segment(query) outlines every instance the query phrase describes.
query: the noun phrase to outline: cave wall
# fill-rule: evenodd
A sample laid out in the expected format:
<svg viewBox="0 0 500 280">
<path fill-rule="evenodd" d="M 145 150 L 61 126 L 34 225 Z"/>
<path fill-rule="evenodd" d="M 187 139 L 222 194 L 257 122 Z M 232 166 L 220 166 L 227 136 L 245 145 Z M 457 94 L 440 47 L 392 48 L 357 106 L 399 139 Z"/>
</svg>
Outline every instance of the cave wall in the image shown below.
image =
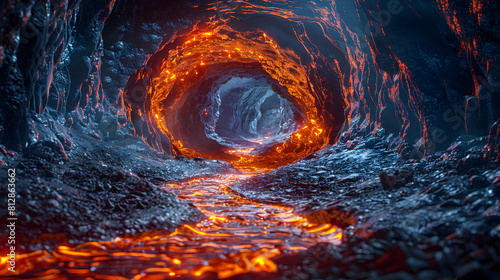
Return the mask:
<svg viewBox="0 0 500 280">
<path fill-rule="evenodd" d="M 346 91 L 349 106 L 345 112 L 348 122 L 338 140 L 346 141 L 356 135 L 369 133 L 381 128 L 400 137 L 400 152 L 417 157 L 436 150 L 445 148 L 460 135 L 486 135 L 491 124 L 499 118 L 498 69 L 499 3 L 492 0 L 464 1 L 403 1 L 395 0 L 365 1 L 321 1 L 331 5 L 332 15 L 342 30 L 341 45 L 350 66 Z M 11 0 L 2 2 L 0 28 L 0 143 L 9 149 L 21 152 L 29 145 L 39 140 L 34 134 L 33 116 L 49 111 L 63 119 L 68 127 L 80 122 L 101 138 L 127 121 L 120 116 L 120 95 L 130 76 L 147 61 L 160 45 L 181 28 L 194 23 L 202 15 L 198 13 L 209 1 L 150 1 L 143 3 L 126 0 L 75 1 L 61 0 L 31 1 Z M 63 140 L 58 136 L 57 145 L 63 146 Z"/>
<path fill-rule="evenodd" d="M 168 1 L 149 1 L 145 3 L 124 0 L 120 1 L 111 0 L 95 1 L 86 0 L 72 1 L 63 0 L 49 1 L 2 1 L 1 12 L 2 16 L 0 51 L 0 143 L 8 149 L 22 153 L 30 144 L 50 137 L 38 132 L 39 126 L 34 115 L 51 112 L 52 118 L 61 118 L 68 128 L 76 125 L 88 127 L 88 133 L 103 138 L 116 130 L 119 124 L 124 124 L 124 119 L 119 117 L 119 106 L 115 106 L 119 98 L 121 88 L 125 86 L 127 80 L 157 48 L 164 35 L 175 32 L 181 25 L 190 24 L 185 19 L 177 21 L 180 16 L 186 17 L 183 7 L 194 4 L 189 1 L 182 3 L 172 3 Z M 52 137 L 51 141 L 62 148 L 62 142 L 71 140 Z"/>
<path fill-rule="evenodd" d="M 362 124 L 370 130 L 377 126 L 402 137 L 406 141 L 400 144 L 400 153 L 417 157 L 445 148 L 460 135 L 478 136 L 486 135 L 491 124 L 499 118 L 498 67 L 493 65 L 499 55 L 498 43 L 499 3 L 494 1 L 412 1 L 384 0 L 380 1 L 335 1 L 335 9 L 345 31 L 347 50 L 352 65 L 353 105 L 349 113 L 354 120 L 348 132 L 357 131 Z"/>
<path fill-rule="evenodd" d="M 104 22 L 113 8 L 114 1 L 57 1 L 5 1 L 2 8 L 3 19 L 1 48 L 3 52 L 0 71 L 2 79 L 0 90 L 1 106 L 0 115 L 0 142 L 10 149 L 21 151 L 29 144 L 29 127 L 28 112 L 39 114 L 50 108 L 68 116 L 78 108 L 83 108 L 90 103 L 97 109 L 105 102 L 100 81 L 100 75 L 102 48 L 102 38 L 101 33 Z"/>
</svg>

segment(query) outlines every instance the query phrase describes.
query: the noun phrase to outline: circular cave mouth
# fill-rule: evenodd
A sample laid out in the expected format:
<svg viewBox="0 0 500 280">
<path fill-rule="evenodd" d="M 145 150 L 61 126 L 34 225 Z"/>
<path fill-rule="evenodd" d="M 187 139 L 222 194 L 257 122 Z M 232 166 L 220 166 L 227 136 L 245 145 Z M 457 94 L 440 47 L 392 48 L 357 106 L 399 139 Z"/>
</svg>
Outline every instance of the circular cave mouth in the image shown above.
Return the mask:
<svg viewBox="0 0 500 280">
<path fill-rule="evenodd" d="M 175 35 L 150 58 L 147 65 L 130 78 L 124 93 L 124 101 L 136 131 L 151 147 L 176 155 L 228 161 L 235 167 L 243 171 L 269 170 L 288 164 L 315 152 L 334 141 L 344 122 L 345 97 L 342 92 L 342 75 L 336 71 L 325 71 L 324 69 L 339 69 L 327 64 L 332 63 L 338 66 L 338 59 L 312 56 L 310 50 L 290 48 L 281 42 L 298 39 L 282 32 L 276 38 L 261 28 L 253 28 L 249 25 L 239 31 L 229 24 L 220 22 L 210 25 L 196 26 L 190 31 Z M 318 79 L 320 73 L 323 77 Z"/>
</svg>

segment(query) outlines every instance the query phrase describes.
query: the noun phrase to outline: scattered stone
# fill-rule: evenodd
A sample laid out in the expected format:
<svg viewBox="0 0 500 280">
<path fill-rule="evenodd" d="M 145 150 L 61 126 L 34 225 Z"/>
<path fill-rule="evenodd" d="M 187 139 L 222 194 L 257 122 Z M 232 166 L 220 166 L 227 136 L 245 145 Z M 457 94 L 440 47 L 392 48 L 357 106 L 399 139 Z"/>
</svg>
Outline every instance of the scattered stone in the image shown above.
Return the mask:
<svg viewBox="0 0 500 280">
<path fill-rule="evenodd" d="M 466 174 L 473 168 L 477 168 L 482 166 L 488 163 L 488 159 L 484 157 L 481 153 L 472 153 L 459 160 L 456 166 L 456 171 L 457 169 L 458 174 Z"/>
<path fill-rule="evenodd" d="M 379 176 L 381 182 L 384 187 L 394 191 L 395 190 L 405 185 L 409 182 L 413 180 L 414 171 L 412 167 L 403 167 L 399 169 L 392 169 L 394 168 L 387 169 L 381 172 Z"/>
</svg>

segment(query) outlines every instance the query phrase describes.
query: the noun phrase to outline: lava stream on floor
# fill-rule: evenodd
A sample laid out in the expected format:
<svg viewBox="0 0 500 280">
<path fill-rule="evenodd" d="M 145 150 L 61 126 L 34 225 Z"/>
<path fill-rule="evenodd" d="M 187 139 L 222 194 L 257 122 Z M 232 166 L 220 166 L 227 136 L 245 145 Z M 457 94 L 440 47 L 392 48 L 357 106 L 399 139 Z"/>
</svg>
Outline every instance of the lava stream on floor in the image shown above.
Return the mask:
<svg viewBox="0 0 500 280">
<path fill-rule="evenodd" d="M 196 277 L 215 276 L 221 279 L 243 273 L 263 271 L 272 272 L 278 269 L 272 258 L 280 254 L 285 254 L 304 250 L 320 242 L 339 244 L 342 236 L 340 229 L 330 224 L 319 225 L 310 223 L 304 218 L 294 214 L 292 208 L 250 201 L 230 189 L 228 185 L 237 180 L 245 179 L 253 175 L 233 175 L 214 178 L 201 178 L 182 183 L 164 184 L 164 189 L 193 204 L 208 217 L 195 226 L 185 225 L 177 228 L 175 232 L 166 235 L 156 234 L 143 235 L 132 238 L 117 238 L 112 241 L 90 242 L 71 248 L 62 245 L 54 252 L 40 251 L 17 256 L 16 269 L 26 279 L 169 279 L 173 277 Z M 2 256 L 1 267 L 6 267 L 6 260 Z M 8 272 L 1 270 L 0 275 Z"/>
</svg>

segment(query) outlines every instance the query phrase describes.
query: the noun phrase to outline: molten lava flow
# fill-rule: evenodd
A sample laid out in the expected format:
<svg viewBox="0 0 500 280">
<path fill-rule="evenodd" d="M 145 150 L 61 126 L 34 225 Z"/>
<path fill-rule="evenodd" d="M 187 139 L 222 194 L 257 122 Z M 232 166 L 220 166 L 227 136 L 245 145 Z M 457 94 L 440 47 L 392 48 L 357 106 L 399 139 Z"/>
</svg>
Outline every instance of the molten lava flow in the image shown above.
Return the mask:
<svg viewBox="0 0 500 280">
<path fill-rule="evenodd" d="M 163 187 L 200 208 L 208 218 L 194 226 L 184 225 L 171 234 L 145 234 L 132 238 L 119 238 L 106 242 L 89 242 L 73 248 L 61 246 L 54 252 L 40 251 L 17 256 L 16 269 L 23 277 L 33 279 L 73 279 L 77 278 L 108 279 L 168 279 L 173 276 L 206 276 L 213 274 L 222 279 L 246 272 L 259 271 L 272 272 L 279 269 L 272 259 L 278 255 L 304 250 L 319 242 L 339 243 L 342 235 L 338 228 L 330 224 L 318 225 L 309 223 L 306 219 L 294 214 L 291 208 L 249 201 L 229 189 L 227 185 L 237 180 L 247 178 L 247 174 L 213 179 L 197 179 L 181 184 L 168 184 Z M 2 258 L 0 265 L 0 274 L 7 274 L 7 262 Z"/>
</svg>

